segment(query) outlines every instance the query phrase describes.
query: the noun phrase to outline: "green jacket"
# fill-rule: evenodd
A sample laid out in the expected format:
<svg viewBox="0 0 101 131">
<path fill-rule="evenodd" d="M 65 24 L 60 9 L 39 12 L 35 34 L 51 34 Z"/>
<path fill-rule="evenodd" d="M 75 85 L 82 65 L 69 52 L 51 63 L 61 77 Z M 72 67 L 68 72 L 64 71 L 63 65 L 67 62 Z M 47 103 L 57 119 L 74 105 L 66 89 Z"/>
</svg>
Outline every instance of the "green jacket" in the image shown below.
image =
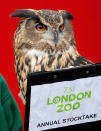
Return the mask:
<svg viewBox="0 0 101 131">
<path fill-rule="evenodd" d="M 0 131 L 21 131 L 22 127 L 22 121 L 20 112 L 16 103 L 10 91 L 9 90 L 5 80 L 4 79 L 0 74 Z"/>
</svg>

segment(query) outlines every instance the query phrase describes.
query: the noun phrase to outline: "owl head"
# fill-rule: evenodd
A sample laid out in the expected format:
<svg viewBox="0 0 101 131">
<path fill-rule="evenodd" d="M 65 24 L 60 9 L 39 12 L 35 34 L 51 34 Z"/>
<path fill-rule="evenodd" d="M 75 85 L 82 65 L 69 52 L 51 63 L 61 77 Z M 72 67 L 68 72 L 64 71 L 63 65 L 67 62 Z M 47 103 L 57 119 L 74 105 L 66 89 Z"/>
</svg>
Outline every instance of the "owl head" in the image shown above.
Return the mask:
<svg viewBox="0 0 101 131">
<path fill-rule="evenodd" d="M 16 50 L 20 50 L 23 52 L 31 49 L 31 50 L 33 49 L 50 53 L 57 52 L 62 52 L 70 50 L 71 46 L 72 48 L 74 47 L 75 49 L 75 42 L 72 27 L 70 20 L 74 19 L 73 18 L 73 17 L 69 12 L 60 10 L 59 11 L 47 10 L 42 9 L 42 10 L 23 9 L 17 9 L 15 13 L 11 14 L 11 17 L 20 17 L 21 19 L 20 21 L 17 29 L 14 36 L 14 49 Z"/>
</svg>

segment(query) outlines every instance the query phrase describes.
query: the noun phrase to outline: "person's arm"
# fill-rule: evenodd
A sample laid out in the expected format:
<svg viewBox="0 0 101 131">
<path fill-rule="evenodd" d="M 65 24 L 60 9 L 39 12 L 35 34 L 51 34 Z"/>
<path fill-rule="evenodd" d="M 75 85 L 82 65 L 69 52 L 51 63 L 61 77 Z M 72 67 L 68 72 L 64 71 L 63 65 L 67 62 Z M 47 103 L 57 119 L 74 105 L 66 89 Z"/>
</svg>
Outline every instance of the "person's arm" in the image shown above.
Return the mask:
<svg viewBox="0 0 101 131">
<path fill-rule="evenodd" d="M 11 93 L 8 87 L 6 82 L 2 76 L 0 74 L 0 131 L 21 131 L 22 127 L 22 121 L 20 112 L 18 107 L 14 99 L 14 98 Z"/>
</svg>

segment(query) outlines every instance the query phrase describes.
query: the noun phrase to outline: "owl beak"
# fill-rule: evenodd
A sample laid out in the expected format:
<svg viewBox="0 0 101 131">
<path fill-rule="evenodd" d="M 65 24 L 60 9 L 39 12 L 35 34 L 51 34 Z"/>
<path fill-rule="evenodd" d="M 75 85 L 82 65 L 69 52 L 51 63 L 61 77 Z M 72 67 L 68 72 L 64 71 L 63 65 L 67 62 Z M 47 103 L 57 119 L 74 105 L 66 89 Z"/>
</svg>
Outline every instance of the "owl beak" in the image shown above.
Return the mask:
<svg viewBox="0 0 101 131">
<path fill-rule="evenodd" d="M 56 31 L 55 30 L 54 35 L 55 46 L 57 46 L 58 42 L 58 32 Z"/>
</svg>

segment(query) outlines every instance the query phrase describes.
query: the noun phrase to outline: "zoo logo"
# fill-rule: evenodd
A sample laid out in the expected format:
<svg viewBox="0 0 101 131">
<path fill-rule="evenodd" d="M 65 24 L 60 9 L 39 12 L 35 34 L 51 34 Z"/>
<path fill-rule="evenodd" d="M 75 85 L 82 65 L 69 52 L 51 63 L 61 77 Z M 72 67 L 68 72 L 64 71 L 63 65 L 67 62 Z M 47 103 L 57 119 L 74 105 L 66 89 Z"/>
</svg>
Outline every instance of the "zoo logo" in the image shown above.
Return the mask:
<svg viewBox="0 0 101 131">
<path fill-rule="evenodd" d="M 71 87 L 64 87 L 64 93 L 68 93 L 75 92 L 75 87 L 73 86 Z"/>
</svg>

